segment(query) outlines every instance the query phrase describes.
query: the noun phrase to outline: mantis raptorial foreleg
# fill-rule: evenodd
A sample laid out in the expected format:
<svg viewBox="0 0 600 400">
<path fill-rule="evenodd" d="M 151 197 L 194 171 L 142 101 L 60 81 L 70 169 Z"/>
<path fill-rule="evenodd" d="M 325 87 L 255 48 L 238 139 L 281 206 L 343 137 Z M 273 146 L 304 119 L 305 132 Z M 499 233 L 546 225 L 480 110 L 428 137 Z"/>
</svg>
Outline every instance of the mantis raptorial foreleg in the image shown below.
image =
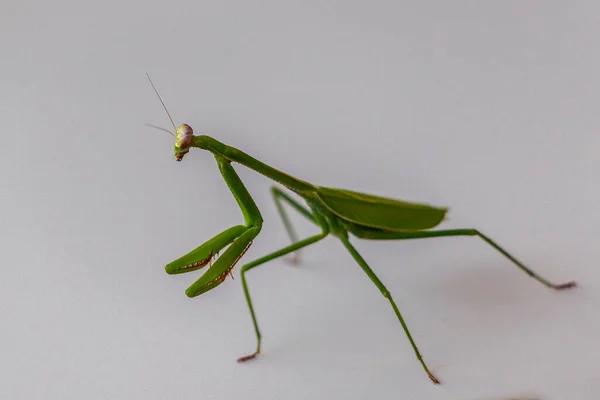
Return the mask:
<svg viewBox="0 0 600 400">
<path fill-rule="evenodd" d="M 363 239 L 382 240 L 396 240 L 415 239 L 452 236 L 477 236 L 499 252 L 504 256 L 511 261 L 520 269 L 531 277 L 549 288 L 556 290 L 560 290 L 575 287 L 576 283 L 573 281 L 560 284 L 555 284 L 542 277 L 526 266 L 519 261 L 509 253 L 485 235 L 475 229 L 460 229 L 429 231 L 407 232 L 393 232 L 373 230 L 357 227 L 351 230 L 356 236 Z"/>
<path fill-rule="evenodd" d="M 172 274 L 187 272 L 201 268 L 209 264 L 214 256 L 226 246 L 230 245 L 205 274 L 192 284 L 186 291 L 186 295 L 193 298 L 221 284 L 261 230 L 262 224 L 262 217 L 252 198 L 228 160 L 216 155 L 217 163 L 224 179 L 230 189 L 240 208 L 244 217 L 245 225 L 240 225 L 227 229 L 184 256 L 168 264 L 165 269 L 167 273 Z"/>
<path fill-rule="evenodd" d="M 341 238 L 342 242 L 357 262 L 368 276 L 381 292 L 384 297 L 388 299 L 392 306 L 396 315 L 406 334 L 415 353 L 417 358 L 432 381 L 436 384 L 440 383 L 434 375 L 430 372 L 423 359 L 418 349 L 399 310 L 391 296 L 391 294 L 375 274 L 355 248 L 350 243 L 347 238 Z"/>
<path fill-rule="evenodd" d="M 249 355 L 239 358 L 237 362 L 243 362 L 255 358 L 260 353 L 261 347 L 261 335 L 246 281 L 245 273 L 251 269 L 274 259 L 298 250 L 303 247 L 310 245 L 324 238 L 329 234 L 329 230 L 324 225 L 322 233 L 310 237 L 292 244 L 282 249 L 260 258 L 243 266 L 241 270 L 241 276 L 244 293 L 249 308 L 257 339 L 257 347 L 255 352 Z"/>
<path fill-rule="evenodd" d="M 185 255 L 166 265 L 166 271 L 170 274 L 178 274 L 193 271 L 204 267 L 211 262 L 212 257 L 219 253 L 223 248 L 231 243 L 249 228 L 243 225 L 239 225 L 230 228 L 222 232 Z"/>
<path fill-rule="evenodd" d="M 295 231 L 283 206 L 282 201 L 285 201 L 313 223 L 317 223 L 316 222 L 310 210 L 302 205 L 282 191 L 282 190 L 275 186 L 272 186 L 271 190 L 276 206 L 292 243 L 296 243 L 298 241 Z M 290 259 L 289 259 L 292 264 L 298 264 L 300 260 L 299 257 L 299 251 L 295 251 Z"/>
</svg>

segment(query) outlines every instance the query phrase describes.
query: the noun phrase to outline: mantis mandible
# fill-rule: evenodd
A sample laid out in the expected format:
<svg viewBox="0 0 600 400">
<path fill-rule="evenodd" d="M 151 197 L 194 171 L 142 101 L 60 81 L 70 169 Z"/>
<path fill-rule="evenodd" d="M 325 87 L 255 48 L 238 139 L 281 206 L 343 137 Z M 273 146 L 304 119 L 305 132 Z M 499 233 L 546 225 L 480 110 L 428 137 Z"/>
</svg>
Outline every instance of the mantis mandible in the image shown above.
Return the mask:
<svg viewBox="0 0 600 400">
<path fill-rule="evenodd" d="M 174 159 L 180 162 L 192 147 L 211 152 L 214 156 L 221 174 L 242 212 L 244 223 L 226 229 L 187 254 L 166 265 L 165 269 L 168 274 L 176 274 L 194 271 L 210 265 L 209 269 L 185 291 L 186 295 L 193 298 L 217 287 L 224 281 L 261 231 L 263 223 L 260 211 L 231 164 L 238 163 L 261 174 L 285 187 L 306 202 L 306 207 L 277 187 L 271 189 L 276 206 L 292 244 L 241 266 L 241 281 L 253 324 L 257 341 L 256 350 L 252 354 L 239 358 L 237 362 L 244 362 L 255 358 L 261 351 L 261 334 L 246 280 L 246 272 L 267 262 L 292 253 L 296 255 L 299 250 L 332 235 L 339 239 L 359 266 L 389 302 L 421 365 L 430 379 L 436 384 L 441 383 L 429 370 L 391 294 L 350 241 L 350 234 L 359 239 L 376 240 L 401 240 L 459 236 L 473 236 L 478 237 L 504 256 L 525 273 L 550 289 L 559 290 L 575 287 L 575 282 L 553 284 L 523 264 L 488 237 L 476 229 L 457 229 L 431 230 L 443 221 L 448 209 L 417 203 L 408 202 L 340 189 L 318 186 L 289 175 L 264 163 L 233 147 L 224 144 L 206 135 L 195 136 L 190 125 L 182 124 L 176 127 L 160 95 L 147 74 L 149 80 L 173 126 L 175 133 L 156 127 L 169 133 L 175 138 Z M 284 202 L 320 228 L 322 232 L 299 241 L 283 206 Z M 223 253 L 216 257 L 224 249 Z"/>
</svg>

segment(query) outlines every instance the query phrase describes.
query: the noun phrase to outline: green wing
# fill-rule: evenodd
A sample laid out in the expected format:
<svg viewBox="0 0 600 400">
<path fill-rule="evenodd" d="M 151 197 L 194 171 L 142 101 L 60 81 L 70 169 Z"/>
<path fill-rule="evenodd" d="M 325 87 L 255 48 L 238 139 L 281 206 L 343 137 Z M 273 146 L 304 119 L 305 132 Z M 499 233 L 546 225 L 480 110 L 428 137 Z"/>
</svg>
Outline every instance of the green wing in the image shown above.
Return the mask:
<svg viewBox="0 0 600 400">
<path fill-rule="evenodd" d="M 340 189 L 317 187 L 317 194 L 324 205 L 332 212 L 343 219 L 364 226 L 395 231 L 410 230 L 423 230 L 435 227 L 443 220 L 448 209 L 430 206 L 426 204 L 412 203 L 366 194 Z"/>
</svg>

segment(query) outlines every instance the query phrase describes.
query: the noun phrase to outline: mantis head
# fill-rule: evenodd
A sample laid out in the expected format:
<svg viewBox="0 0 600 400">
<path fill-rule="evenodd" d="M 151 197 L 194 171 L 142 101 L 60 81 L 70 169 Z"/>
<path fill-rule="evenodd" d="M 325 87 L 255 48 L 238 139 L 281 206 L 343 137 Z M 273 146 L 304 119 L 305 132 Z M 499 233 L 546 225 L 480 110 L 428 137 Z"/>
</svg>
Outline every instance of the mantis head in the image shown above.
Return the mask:
<svg viewBox="0 0 600 400">
<path fill-rule="evenodd" d="M 157 129 L 162 130 L 170 134 L 175 138 L 174 153 L 174 157 L 176 161 L 181 161 L 183 158 L 189 151 L 192 146 L 193 134 L 193 129 L 188 124 L 182 124 L 176 128 L 172 118 L 165 105 L 160 95 L 151 80 L 148 74 L 146 74 L 150 83 L 162 104 L 169 118 L 176 133 L 175 134 L 169 130 L 152 125 L 147 124 L 147 125 Z"/>
<path fill-rule="evenodd" d="M 192 145 L 193 133 L 193 129 L 189 125 L 185 124 L 181 124 L 176 130 L 174 150 L 174 157 L 176 161 L 181 161 L 188 152 Z"/>
</svg>

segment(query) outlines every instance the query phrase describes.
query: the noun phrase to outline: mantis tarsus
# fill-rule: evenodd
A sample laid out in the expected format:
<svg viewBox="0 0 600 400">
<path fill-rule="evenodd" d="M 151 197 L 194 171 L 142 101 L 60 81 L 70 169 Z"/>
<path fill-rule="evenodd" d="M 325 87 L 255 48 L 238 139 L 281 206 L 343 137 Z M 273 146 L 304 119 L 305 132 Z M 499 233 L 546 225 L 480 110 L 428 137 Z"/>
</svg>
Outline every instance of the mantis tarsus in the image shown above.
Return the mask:
<svg viewBox="0 0 600 400">
<path fill-rule="evenodd" d="M 175 136 L 174 159 L 180 162 L 192 147 L 211 152 L 225 181 L 238 204 L 244 217 L 244 224 L 230 227 L 187 254 L 166 265 L 167 274 L 175 274 L 193 271 L 210 265 L 209 269 L 185 291 L 187 296 L 196 297 L 220 285 L 250 246 L 261 230 L 263 222 L 259 209 L 231 164 L 238 163 L 257 172 L 278 183 L 305 200 L 308 207 L 304 206 L 277 187 L 271 189 L 279 213 L 293 244 L 241 266 L 241 277 L 243 289 L 254 327 L 257 340 L 256 352 L 240 358 L 239 363 L 254 359 L 261 352 L 261 335 L 246 280 L 246 272 L 276 258 L 293 253 L 330 235 L 337 237 L 390 304 L 396 315 L 418 359 L 428 376 L 437 385 L 439 380 L 431 373 L 421 355 L 397 306 L 388 290 L 349 240 L 349 234 L 361 239 L 380 240 L 398 240 L 456 236 L 477 236 L 507 258 L 528 275 L 549 288 L 559 290 L 575 287 L 576 283 L 553 284 L 527 267 L 477 229 L 463 229 L 429 230 L 440 224 L 446 215 L 447 209 L 419 203 L 412 203 L 366 194 L 314 185 L 289 175 L 266 164 L 235 148 L 226 145 L 206 135 L 195 136 L 191 127 L 185 123 L 176 127 L 163 101 L 148 76 L 150 82 L 172 123 L 175 133 L 159 128 Z M 320 228 L 322 232 L 299 241 L 283 207 L 284 202 Z M 213 262 L 213 258 L 224 249 L 223 253 Z"/>
</svg>

